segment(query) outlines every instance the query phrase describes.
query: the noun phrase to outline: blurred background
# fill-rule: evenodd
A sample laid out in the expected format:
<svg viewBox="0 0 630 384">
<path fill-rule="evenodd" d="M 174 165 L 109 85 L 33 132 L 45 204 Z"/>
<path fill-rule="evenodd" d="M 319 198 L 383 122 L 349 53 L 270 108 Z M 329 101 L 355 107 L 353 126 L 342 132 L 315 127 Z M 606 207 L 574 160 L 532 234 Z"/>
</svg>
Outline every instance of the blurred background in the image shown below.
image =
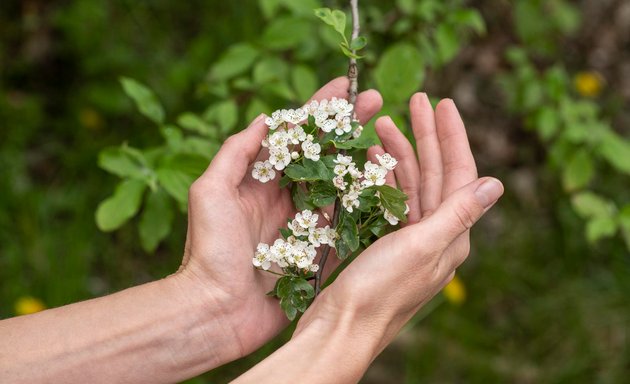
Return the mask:
<svg viewBox="0 0 630 384">
<path fill-rule="evenodd" d="M 621 0 L 477 0 L 403 0 L 391 1 L 361 0 L 362 32 L 369 41 L 360 64 L 360 88 L 378 87 L 385 99 L 385 108 L 408 134 L 407 99 L 418 89 L 436 98 L 453 97 L 465 120 L 481 175 L 494 175 L 504 180 L 506 196 L 473 230 L 473 250 L 453 283 L 418 314 L 368 370 L 363 383 L 488 382 L 535 383 L 623 383 L 630 374 L 630 2 Z M 0 9 L 0 319 L 103 295 L 175 272 L 181 260 L 186 225 L 185 190 L 228 135 L 241 129 L 253 115 L 289 106 L 298 106 L 320 85 L 346 72 L 347 65 L 333 30 L 314 17 L 312 9 L 324 6 L 347 9 L 345 2 L 317 0 L 179 1 L 3 0 Z M 290 338 L 289 330 L 252 355 L 194 379 L 189 383 L 223 383 L 240 374 Z M 141 194 L 128 197 L 116 186 L 131 180 L 143 180 Z"/>
</svg>

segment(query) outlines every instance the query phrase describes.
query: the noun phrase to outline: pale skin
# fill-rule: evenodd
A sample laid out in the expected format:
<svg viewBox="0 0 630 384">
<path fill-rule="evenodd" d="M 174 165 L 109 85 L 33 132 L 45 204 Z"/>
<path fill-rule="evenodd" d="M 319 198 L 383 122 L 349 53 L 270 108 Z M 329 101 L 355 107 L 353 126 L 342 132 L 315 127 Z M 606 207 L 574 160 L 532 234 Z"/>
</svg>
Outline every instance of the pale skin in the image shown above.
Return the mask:
<svg viewBox="0 0 630 384">
<path fill-rule="evenodd" d="M 275 299 L 264 295 L 273 287 L 276 276 L 252 268 L 251 259 L 258 242 L 271 243 L 294 210 L 288 191 L 277 187 L 277 180 L 263 185 L 250 177 L 251 165 L 261 154 L 260 142 L 268 131 L 261 116 L 245 130 L 227 140 L 205 173 L 192 186 L 190 192 L 188 233 L 182 265 L 178 272 L 164 279 L 122 291 L 115 294 L 30 315 L 0 321 L 0 376 L 5 382 L 103 382 L 166 383 L 184 380 L 253 352 L 289 324 Z M 237 382 L 270 382 L 349 383 L 358 381 L 377 354 L 390 342 L 404 323 L 451 279 L 455 269 L 467 258 L 469 246 L 468 230 L 500 196 L 503 190 L 499 182 L 491 178 L 478 179 L 464 128 L 452 100 L 442 101 L 434 112 L 424 94 L 415 94 L 409 106 L 419 155 L 390 120 L 381 117 L 375 125 L 384 146 L 370 148 L 369 157 L 387 151 L 400 161 L 395 173 L 389 176 L 388 183 L 398 183 L 409 196 L 409 222 L 403 228 L 379 240 L 354 261 L 315 301 L 301 319 L 291 341 L 239 378 Z M 381 108 L 381 97 L 376 91 L 360 93 L 355 109 L 363 124 Z M 344 77 L 330 82 L 314 95 L 315 99 L 347 96 L 348 83 Z M 337 266 L 331 254 L 326 270 Z"/>
</svg>

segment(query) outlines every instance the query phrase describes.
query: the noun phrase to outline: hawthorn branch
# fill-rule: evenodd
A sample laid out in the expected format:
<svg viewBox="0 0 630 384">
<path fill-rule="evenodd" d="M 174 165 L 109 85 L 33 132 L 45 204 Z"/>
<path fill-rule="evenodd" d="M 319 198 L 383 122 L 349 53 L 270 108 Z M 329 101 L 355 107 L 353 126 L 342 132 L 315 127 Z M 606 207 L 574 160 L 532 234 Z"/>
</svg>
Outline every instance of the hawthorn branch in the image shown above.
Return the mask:
<svg viewBox="0 0 630 384">
<path fill-rule="evenodd" d="M 358 71 L 356 58 L 350 57 L 347 75 L 349 81 L 348 98 L 349 103 L 353 105 L 353 110 L 354 112 L 358 91 Z M 331 248 L 329 245 L 325 245 L 322 251 L 322 255 L 319 262 L 319 268 L 315 275 L 315 297 L 321 292 L 321 280 L 325 265 Z M 352 16 L 352 29 L 351 42 L 359 36 L 360 30 L 359 17 L 358 0 L 350 0 L 350 4 Z M 336 228 L 339 222 L 340 213 L 342 208 L 341 200 L 337 196 L 334 206 L 334 211 L 331 226 L 332 228 Z M 340 150 L 341 154 L 345 155 L 345 150 Z M 352 49 L 352 54 L 355 55 L 356 51 Z"/>
</svg>

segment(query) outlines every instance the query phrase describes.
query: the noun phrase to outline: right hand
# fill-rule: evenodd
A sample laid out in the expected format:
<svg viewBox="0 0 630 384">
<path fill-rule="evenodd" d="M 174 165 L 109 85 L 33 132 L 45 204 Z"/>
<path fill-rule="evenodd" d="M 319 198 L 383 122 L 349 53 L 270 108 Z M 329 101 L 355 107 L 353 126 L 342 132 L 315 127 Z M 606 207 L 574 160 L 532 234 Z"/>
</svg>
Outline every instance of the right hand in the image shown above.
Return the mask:
<svg viewBox="0 0 630 384">
<path fill-rule="evenodd" d="M 498 180 L 491 178 L 478 179 L 475 163 L 470 150 L 464 126 L 452 100 L 442 100 L 434 112 L 425 94 L 415 94 L 410 103 L 412 126 L 418 149 L 417 158 L 411 145 L 388 117 L 377 120 L 377 131 L 385 148 L 374 147 L 367 153 L 370 157 L 385 150 L 400 161 L 394 173 L 398 183 L 409 197 L 409 222 L 403 228 L 380 239 L 358 256 L 317 299 L 301 319 L 296 334 L 315 319 L 335 322 L 344 318 L 366 324 L 381 335 L 377 353 L 388 344 L 402 326 L 452 279 L 456 268 L 467 258 L 469 251 L 469 229 L 503 194 L 503 186 Z M 389 184 L 397 182 L 390 178 Z"/>
</svg>

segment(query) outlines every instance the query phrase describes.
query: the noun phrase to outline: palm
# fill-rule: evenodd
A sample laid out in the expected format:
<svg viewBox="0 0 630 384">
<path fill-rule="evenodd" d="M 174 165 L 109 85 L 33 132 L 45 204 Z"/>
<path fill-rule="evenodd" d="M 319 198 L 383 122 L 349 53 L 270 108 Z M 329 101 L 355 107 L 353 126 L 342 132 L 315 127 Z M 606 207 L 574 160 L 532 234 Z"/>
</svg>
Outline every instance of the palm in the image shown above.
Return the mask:
<svg viewBox="0 0 630 384">
<path fill-rule="evenodd" d="M 189 228 L 183 265 L 201 275 L 205 284 L 209 283 L 225 295 L 231 307 L 224 310 L 229 313 L 229 321 L 240 341 L 244 353 L 252 351 L 281 330 L 288 323 L 275 298 L 264 295 L 274 286 L 276 276 L 258 271 L 252 267 L 252 258 L 258 242 L 272 243 L 278 236 L 278 228 L 286 226 L 286 219 L 294 214 L 295 210 L 289 192 L 277 186 L 278 176 L 274 182 L 262 184 L 250 177 L 250 166 L 261 154 L 261 142 L 267 130 L 260 120 L 255 120 L 250 127 L 227 141 L 221 149 L 206 172 L 191 188 Z M 365 122 L 380 109 L 381 99 L 377 92 L 369 91 L 359 96 L 356 111 L 360 121 Z M 346 96 L 348 86 L 347 79 L 340 78 L 330 82 L 316 93 L 313 98 L 318 99 Z"/>
</svg>

